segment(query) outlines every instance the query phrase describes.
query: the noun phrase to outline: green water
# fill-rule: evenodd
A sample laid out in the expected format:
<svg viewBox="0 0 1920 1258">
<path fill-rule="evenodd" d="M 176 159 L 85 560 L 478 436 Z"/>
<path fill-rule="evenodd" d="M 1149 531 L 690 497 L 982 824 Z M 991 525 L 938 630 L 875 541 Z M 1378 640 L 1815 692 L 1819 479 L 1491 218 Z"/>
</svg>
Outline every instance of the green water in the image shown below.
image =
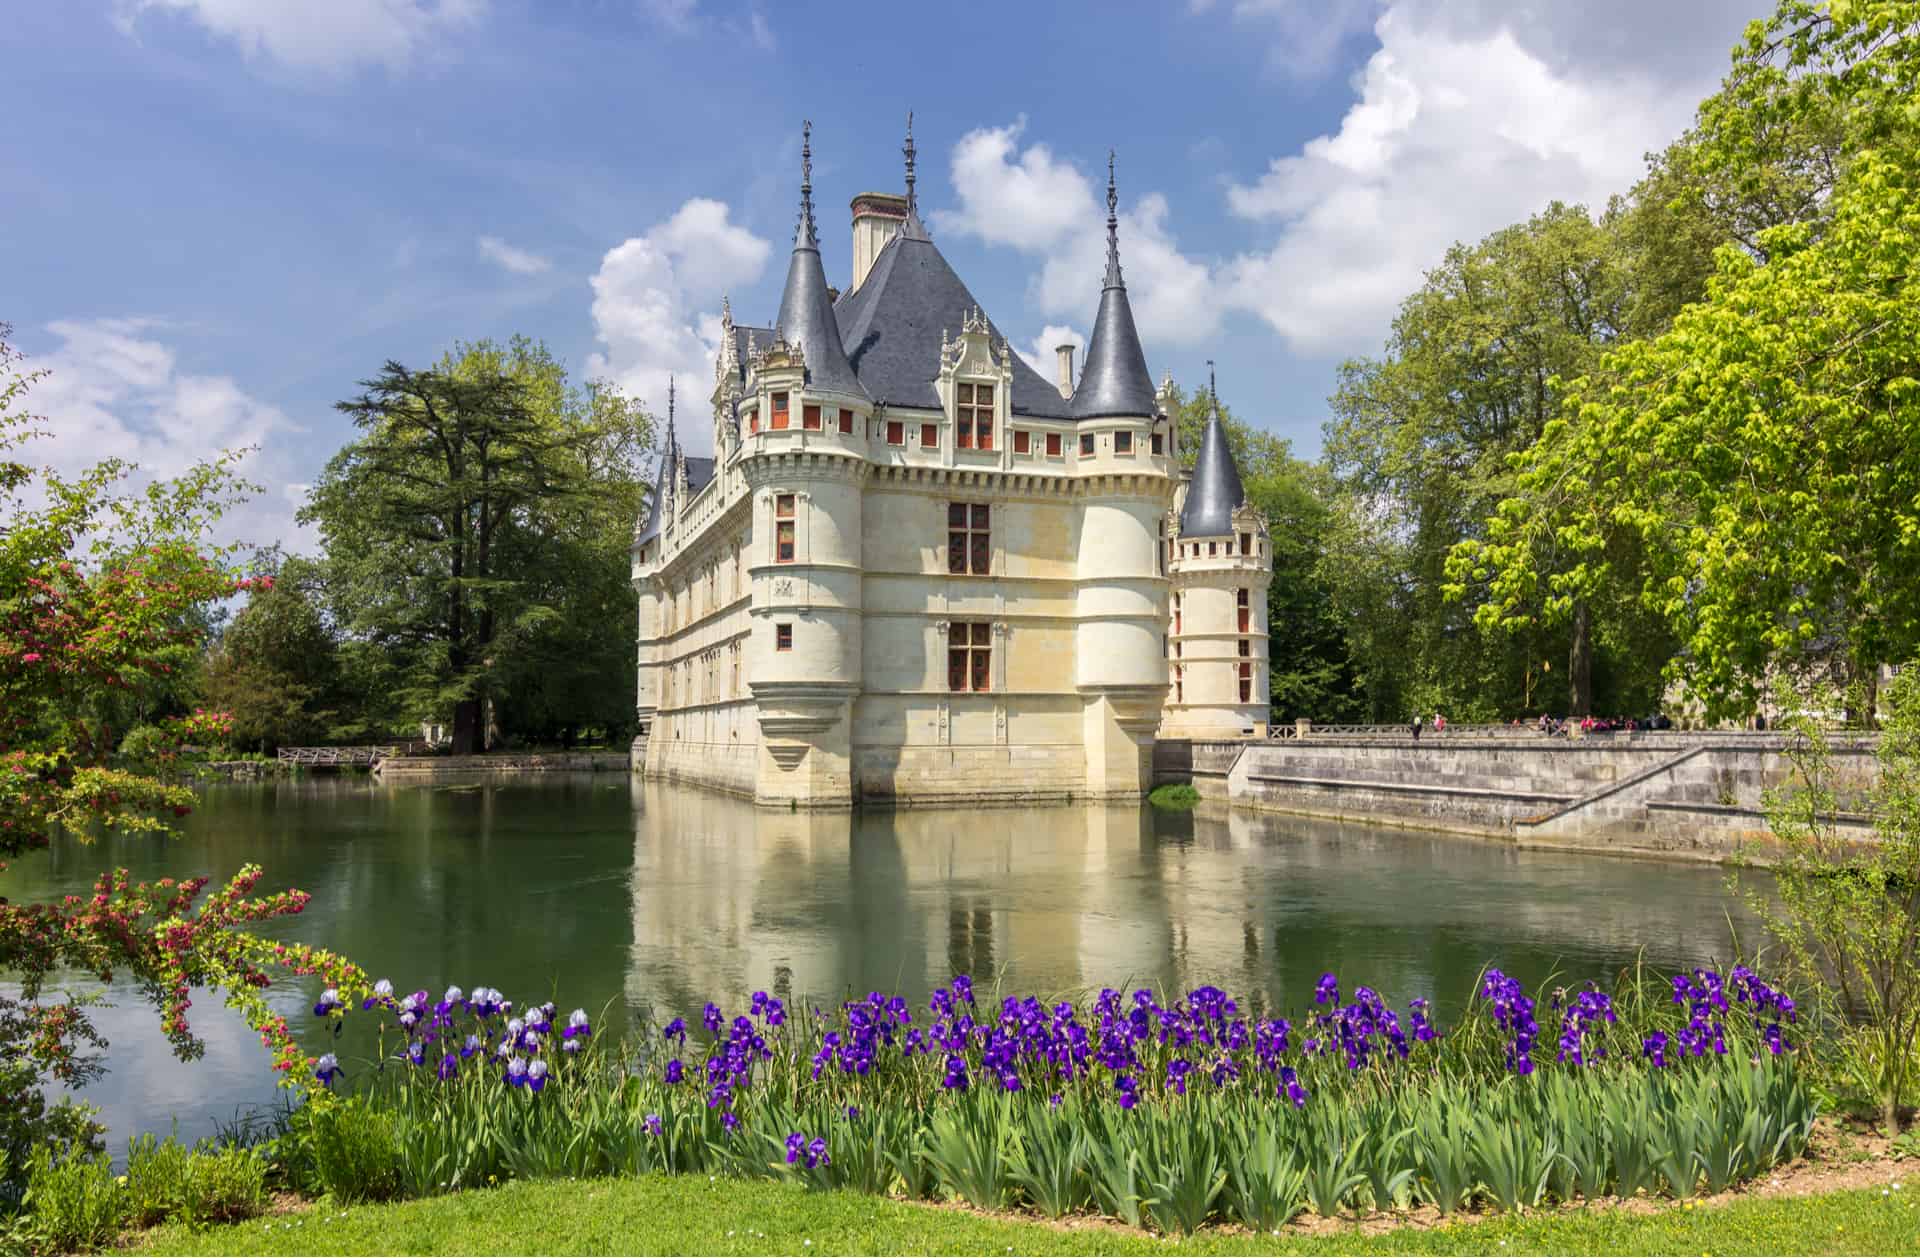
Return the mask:
<svg viewBox="0 0 1920 1258">
<path fill-rule="evenodd" d="M 817 815 L 760 811 L 735 800 L 601 775 L 458 788 L 382 787 L 358 777 L 212 788 L 180 841 L 126 840 L 33 854 L 0 878 L 0 892 L 26 900 L 85 891 L 99 870 L 121 864 L 140 877 L 227 876 L 248 861 L 267 868 L 262 890 L 299 886 L 314 896 L 306 912 L 269 932 L 337 949 L 403 990 L 490 985 L 516 999 L 671 1016 L 759 989 L 824 1000 L 875 988 L 918 999 L 957 972 L 1047 995 L 1139 983 L 1185 987 L 1209 980 L 1279 1010 L 1306 1004 L 1323 970 L 1375 986 L 1396 1004 L 1426 994 L 1446 1018 L 1457 1013 L 1485 963 L 1527 979 L 1605 977 L 1643 955 L 1655 967 L 1690 966 L 1730 954 L 1729 912 L 1744 941 L 1758 937 L 1714 868 L 1511 849 L 1487 842 L 1248 813 L 1083 807 Z M 87 1091 L 117 1135 L 179 1123 L 186 1136 L 274 1097 L 273 1078 L 255 1037 L 209 997 L 191 1011 L 209 1049 L 202 1062 L 177 1064 L 129 987 L 97 1019 L 115 1043 L 113 1072 Z M 310 1025 L 315 988 L 292 986 L 274 997 L 296 1026 Z"/>
</svg>

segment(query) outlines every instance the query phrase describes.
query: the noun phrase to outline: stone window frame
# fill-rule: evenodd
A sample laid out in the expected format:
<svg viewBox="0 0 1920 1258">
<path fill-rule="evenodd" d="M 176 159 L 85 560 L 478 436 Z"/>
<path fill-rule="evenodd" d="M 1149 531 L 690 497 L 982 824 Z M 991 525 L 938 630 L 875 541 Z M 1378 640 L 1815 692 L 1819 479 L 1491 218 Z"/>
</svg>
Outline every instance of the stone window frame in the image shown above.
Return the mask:
<svg viewBox="0 0 1920 1258">
<path fill-rule="evenodd" d="M 816 403 L 802 405 L 802 429 L 808 431 L 823 431 L 823 424 L 822 407 Z"/>
<path fill-rule="evenodd" d="M 958 576 L 992 576 L 992 505 L 987 503 L 951 501 L 947 505 L 947 574 Z M 955 568 L 956 559 L 961 566 Z"/>
<path fill-rule="evenodd" d="M 778 622 L 774 625 L 775 635 L 775 644 L 774 649 L 779 652 L 785 652 L 793 650 L 794 625 L 790 622 Z"/>
<path fill-rule="evenodd" d="M 886 444 L 890 446 L 905 447 L 906 443 L 906 436 L 904 428 L 904 421 L 896 420 L 890 420 L 886 422 L 885 436 Z"/>
<path fill-rule="evenodd" d="M 774 559 L 777 564 L 790 564 L 797 561 L 797 495 L 793 493 L 776 493 L 774 497 Z"/>
<path fill-rule="evenodd" d="M 947 688 L 949 693 L 994 693 L 992 670 L 994 624 L 986 620 L 952 620 L 945 627 L 947 659 Z"/>
<path fill-rule="evenodd" d="M 989 452 L 993 450 L 997 392 L 997 383 L 982 381 L 959 381 L 955 386 L 956 449 L 976 449 Z M 986 400 L 980 401 L 982 390 Z"/>
<path fill-rule="evenodd" d="M 784 390 L 770 394 L 770 430 L 784 430 L 790 427 L 789 393 Z"/>
</svg>

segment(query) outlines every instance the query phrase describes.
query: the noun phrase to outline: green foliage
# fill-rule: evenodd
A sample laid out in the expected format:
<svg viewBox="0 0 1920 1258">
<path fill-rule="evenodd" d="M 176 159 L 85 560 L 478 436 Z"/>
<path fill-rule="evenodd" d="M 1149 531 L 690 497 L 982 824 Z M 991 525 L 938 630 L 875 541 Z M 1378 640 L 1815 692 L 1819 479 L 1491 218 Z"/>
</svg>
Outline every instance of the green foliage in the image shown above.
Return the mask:
<svg viewBox="0 0 1920 1258">
<path fill-rule="evenodd" d="M 24 1207 L 28 1235 L 44 1250 L 61 1253 L 89 1253 L 110 1247 L 128 1221 L 128 1197 L 114 1175 L 109 1160 L 100 1155 L 80 1155 L 58 1158 L 44 1148 L 35 1155 L 29 1169 Z"/>
<path fill-rule="evenodd" d="M 208 704 L 231 715 L 230 746 L 243 752 L 274 753 L 281 745 L 306 745 L 326 741 L 339 722 L 344 699 L 337 642 L 309 591 L 318 581 L 310 563 L 293 558 L 257 571 L 248 602 L 221 634 L 206 664 L 203 693 Z"/>
<path fill-rule="evenodd" d="M 1198 804 L 1201 798 L 1197 789 L 1188 784 L 1180 784 L 1170 783 L 1154 788 L 1148 796 L 1148 802 L 1155 807 L 1176 810 L 1190 810 Z"/>
<path fill-rule="evenodd" d="M 399 1195 L 402 1188 L 402 1146 L 396 1138 L 394 1119 L 357 1098 L 342 1103 L 305 1110 L 314 1186 L 343 1202 L 381 1201 Z"/>
<path fill-rule="evenodd" d="M 1816 713 L 1834 711 L 1840 702 L 1830 689 L 1817 688 L 1804 698 L 1783 688 L 1778 699 L 1792 714 L 1787 721 L 1790 780 L 1764 797 L 1769 825 L 1780 846 L 1767 881 L 1749 896 L 1802 983 L 1830 991 L 1840 1030 L 1841 1064 L 1876 1105 L 1890 1134 L 1915 1098 L 1916 1066 L 1920 1064 L 1920 825 L 1920 667 L 1909 666 L 1898 674 L 1883 694 L 1883 729 L 1875 746 L 1872 784 L 1848 779 L 1836 761 L 1830 736 Z M 1855 842 L 1840 831 L 1834 814 L 1850 805 L 1874 817 L 1874 842 Z"/>
<path fill-rule="evenodd" d="M 329 619 L 343 635 L 342 664 L 356 693 L 391 696 L 388 719 L 453 718 L 456 750 L 477 750 L 483 720 L 530 737 L 567 739 L 586 725 L 613 733 L 631 723 L 633 598 L 628 581 L 627 545 L 645 495 L 638 471 L 650 424 L 638 407 L 597 381 L 576 387 L 545 347 L 519 337 L 504 346 L 487 341 L 459 345 L 430 370 L 412 370 L 392 362 L 340 407 L 361 433 L 329 462 L 300 517 L 319 528 L 324 550 L 318 577 Z"/>
<path fill-rule="evenodd" d="M 1048 1218 L 1057 1218 L 1086 1208 L 1092 1200 L 1090 1135 L 1085 1117 L 1080 1111 L 1082 1103 L 1076 1098 L 1024 1125 L 1010 1162 L 1010 1178 L 1027 1201 Z"/>
<path fill-rule="evenodd" d="M 1373 574 L 1367 611 L 1391 624 L 1373 628 L 1371 683 L 1396 702 L 1378 717 L 1441 709 L 1464 721 L 1537 710 L 1647 710 L 1665 657 L 1603 590 L 1554 626 L 1514 623 L 1514 633 L 1488 636 L 1473 632 L 1474 606 L 1457 601 L 1469 588 L 1448 582 L 1447 556 L 1460 540 L 1476 538 L 1513 483 L 1508 459 L 1531 446 L 1566 410 L 1560 380 L 1582 374 L 1627 333 L 1636 282 L 1613 213 L 1596 220 L 1584 208 L 1555 204 L 1525 223 L 1496 232 L 1474 246 L 1456 245 L 1402 306 L 1383 356 L 1343 364 L 1325 449 L 1350 517 L 1340 549 L 1359 552 L 1347 581 Z M 1542 549 L 1535 559 L 1551 568 L 1557 558 Z M 1611 689 L 1595 694 L 1596 670 Z"/>
<path fill-rule="evenodd" d="M 124 1180 L 128 1220 L 136 1226 L 152 1226 L 171 1219 L 192 1225 L 245 1219 L 261 1212 L 267 1204 L 266 1159 L 255 1149 L 206 1143 L 191 1150 L 172 1137 L 163 1142 L 148 1133 L 131 1141 Z"/>
<path fill-rule="evenodd" d="M 1868 713 L 1880 665 L 1920 652 L 1920 591 L 1903 578 L 1920 558 L 1920 457 L 1910 436 L 1920 421 L 1920 280 L 1911 263 L 1920 249 L 1920 128 L 1912 107 L 1920 82 L 1913 3 L 1839 5 L 1827 10 L 1788 0 L 1771 24 L 1755 24 L 1723 91 L 1702 106 L 1699 126 L 1666 172 L 1698 173 L 1697 198 L 1744 236 L 1718 250 L 1704 299 L 1680 311 L 1659 336 L 1623 344 L 1569 378 L 1558 414 L 1514 461 L 1510 487 L 1481 535 L 1465 534 L 1446 567 L 1455 592 L 1476 591 L 1478 624 L 1523 634 L 1570 622 L 1581 607 L 1628 600 L 1664 625 L 1681 647 L 1671 669 L 1718 719 L 1750 713 L 1770 674 L 1834 677 L 1860 687 Z"/>
</svg>

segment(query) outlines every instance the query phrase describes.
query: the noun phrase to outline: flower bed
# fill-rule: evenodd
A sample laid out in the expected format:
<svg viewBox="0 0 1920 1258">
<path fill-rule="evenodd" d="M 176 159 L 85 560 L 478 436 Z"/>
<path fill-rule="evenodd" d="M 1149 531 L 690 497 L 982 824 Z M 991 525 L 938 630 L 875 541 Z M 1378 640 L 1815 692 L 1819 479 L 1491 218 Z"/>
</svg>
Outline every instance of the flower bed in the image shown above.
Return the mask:
<svg viewBox="0 0 1920 1258">
<path fill-rule="evenodd" d="M 490 988 L 399 996 L 384 982 L 354 1012 L 332 991 L 315 1008 L 341 1031 L 363 1011 L 378 1016 L 374 1053 L 349 1071 L 334 1053 L 320 1059 L 319 1080 L 353 1101 L 308 1107 L 295 1171 L 340 1196 L 423 1195 L 506 1178 L 667 1172 L 786 1177 L 814 1185 L 1064 1214 L 1096 1211 L 1135 1225 L 1188 1232 L 1213 1221 L 1271 1230 L 1303 1211 L 1517 1208 L 1582 1198 L 1717 1191 L 1799 1154 L 1816 1115 L 1789 1037 L 1794 1004 L 1746 968 L 1675 975 L 1670 986 L 1558 989 L 1532 996 L 1499 970 L 1486 971 L 1458 1027 L 1440 1027 L 1423 999 L 1396 1010 L 1379 993 L 1325 976 L 1298 1021 L 1249 1009 L 1215 986 L 1174 999 L 1107 989 L 1085 1004 L 1016 997 L 984 1001 L 961 975 L 920 1010 L 884 993 L 800 1012 L 764 992 L 735 1015 L 709 1003 L 694 1027 L 681 1018 L 628 1039 L 599 1036 L 582 1009 L 562 1019 L 553 1004 L 519 1008 Z"/>
</svg>

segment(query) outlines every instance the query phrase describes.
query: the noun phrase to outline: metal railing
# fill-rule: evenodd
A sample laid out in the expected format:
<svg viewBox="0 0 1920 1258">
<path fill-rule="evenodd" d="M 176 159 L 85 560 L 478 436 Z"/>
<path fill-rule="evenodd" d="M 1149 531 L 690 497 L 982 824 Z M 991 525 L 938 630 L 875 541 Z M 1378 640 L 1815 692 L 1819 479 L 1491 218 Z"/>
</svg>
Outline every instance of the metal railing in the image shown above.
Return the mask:
<svg viewBox="0 0 1920 1258">
<path fill-rule="evenodd" d="M 417 741 L 410 742 L 348 746 L 282 747 L 278 749 L 278 759 L 283 762 L 307 766 L 330 767 L 370 766 L 384 759 L 424 754 L 431 749 L 428 743 Z"/>
</svg>

